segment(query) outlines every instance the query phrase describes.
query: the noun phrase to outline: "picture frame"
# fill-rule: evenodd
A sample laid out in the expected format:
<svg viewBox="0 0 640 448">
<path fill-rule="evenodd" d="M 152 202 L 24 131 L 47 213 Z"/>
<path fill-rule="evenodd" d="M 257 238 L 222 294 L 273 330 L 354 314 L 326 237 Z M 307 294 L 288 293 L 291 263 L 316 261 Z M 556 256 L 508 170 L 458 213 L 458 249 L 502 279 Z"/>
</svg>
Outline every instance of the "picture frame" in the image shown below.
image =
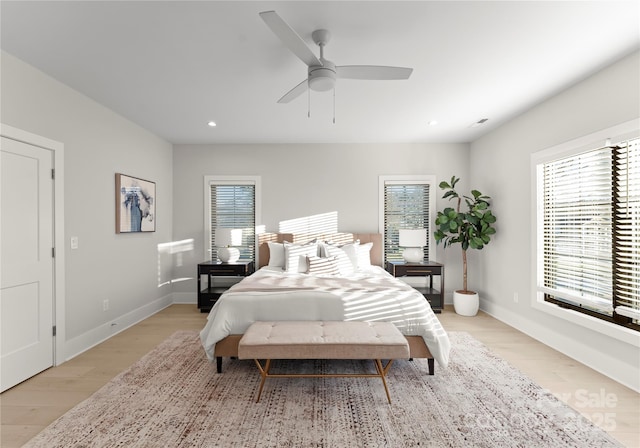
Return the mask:
<svg viewBox="0 0 640 448">
<path fill-rule="evenodd" d="M 154 182 L 131 176 L 120 173 L 115 173 L 116 222 L 116 234 L 125 233 L 155 232 L 156 228 L 156 186 Z"/>
</svg>

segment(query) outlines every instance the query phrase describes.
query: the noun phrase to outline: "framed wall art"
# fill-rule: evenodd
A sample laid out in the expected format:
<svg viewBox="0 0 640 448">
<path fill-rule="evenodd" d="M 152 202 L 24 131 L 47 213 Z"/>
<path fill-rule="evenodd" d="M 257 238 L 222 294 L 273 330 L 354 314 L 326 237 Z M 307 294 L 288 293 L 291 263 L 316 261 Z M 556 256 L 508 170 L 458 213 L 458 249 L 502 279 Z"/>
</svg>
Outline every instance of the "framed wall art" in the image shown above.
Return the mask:
<svg viewBox="0 0 640 448">
<path fill-rule="evenodd" d="M 116 173 L 115 177 L 116 189 L 116 233 L 154 232 L 156 227 L 156 212 L 155 208 L 156 200 L 156 187 L 154 182 L 149 181 L 127 175 Z"/>
</svg>

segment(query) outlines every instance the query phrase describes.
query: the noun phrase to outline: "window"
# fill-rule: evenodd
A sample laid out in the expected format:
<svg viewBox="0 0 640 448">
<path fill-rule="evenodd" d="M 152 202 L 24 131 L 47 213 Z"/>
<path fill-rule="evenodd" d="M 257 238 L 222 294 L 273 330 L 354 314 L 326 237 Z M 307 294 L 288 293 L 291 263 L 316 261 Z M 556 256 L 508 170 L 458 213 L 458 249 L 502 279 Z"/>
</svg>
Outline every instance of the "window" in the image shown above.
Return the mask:
<svg viewBox="0 0 640 448">
<path fill-rule="evenodd" d="M 640 331 L 640 139 L 636 138 L 564 156 L 537 165 L 538 196 L 538 237 L 539 269 L 538 288 L 546 301 Z"/>
<path fill-rule="evenodd" d="M 384 261 L 402 261 L 402 249 L 399 245 L 399 230 L 424 228 L 427 232 L 428 238 L 427 246 L 423 248 L 425 261 L 430 259 L 431 227 L 431 218 L 435 204 L 434 193 L 435 176 L 380 176 L 381 213 L 380 224 L 384 237 Z"/>
<path fill-rule="evenodd" d="M 258 217 L 259 178 L 251 176 L 240 176 L 236 177 L 222 176 L 205 176 L 205 259 L 217 260 L 217 248 L 215 244 L 216 229 L 222 228 L 241 229 L 241 239 L 235 247 L 240 250 L 240 259 L 256 261 L 256 224 Z"/>
</svg>

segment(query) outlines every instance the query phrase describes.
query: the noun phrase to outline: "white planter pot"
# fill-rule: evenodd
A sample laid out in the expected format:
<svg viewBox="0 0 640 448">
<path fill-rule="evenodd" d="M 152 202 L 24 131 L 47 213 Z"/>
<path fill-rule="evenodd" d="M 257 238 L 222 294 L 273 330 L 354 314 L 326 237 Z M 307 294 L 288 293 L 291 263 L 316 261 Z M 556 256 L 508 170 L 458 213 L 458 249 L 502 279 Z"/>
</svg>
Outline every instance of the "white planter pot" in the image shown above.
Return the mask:
<svg viewBox="0 0 640 448">
<path fill-rule="evenodd" d="M 479 297 L 478 293 L 474 292 L 470 292 L 466 293 L 462 291 L 454 291 L 453 296 L 453 300 L 455 312 L 460 315 L 467 316 L 474 316 L 477 314 L 479 307 Z"/>
</svg>

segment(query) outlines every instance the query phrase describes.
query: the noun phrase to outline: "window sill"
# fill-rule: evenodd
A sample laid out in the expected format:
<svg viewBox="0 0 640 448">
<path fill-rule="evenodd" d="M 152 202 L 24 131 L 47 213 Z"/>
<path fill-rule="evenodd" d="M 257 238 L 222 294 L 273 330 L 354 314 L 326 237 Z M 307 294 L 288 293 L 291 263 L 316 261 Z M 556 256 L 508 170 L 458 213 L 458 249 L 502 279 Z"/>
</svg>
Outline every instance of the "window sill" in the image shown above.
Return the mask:
<svg viewBox="0 0 640 448">
<path fill-rule="evenodd" d="M 599 319 L 573 310 L 562 308 L 554 304 L 543 301 L 543 293 L 536 293 L 532 302 L 532 307 L 537 310 L 541 311 L 577 325 L 587 328 L 593 331 L 618 340 L 631 345 L 640 349 L 640 332 Z"/>
</svg>

